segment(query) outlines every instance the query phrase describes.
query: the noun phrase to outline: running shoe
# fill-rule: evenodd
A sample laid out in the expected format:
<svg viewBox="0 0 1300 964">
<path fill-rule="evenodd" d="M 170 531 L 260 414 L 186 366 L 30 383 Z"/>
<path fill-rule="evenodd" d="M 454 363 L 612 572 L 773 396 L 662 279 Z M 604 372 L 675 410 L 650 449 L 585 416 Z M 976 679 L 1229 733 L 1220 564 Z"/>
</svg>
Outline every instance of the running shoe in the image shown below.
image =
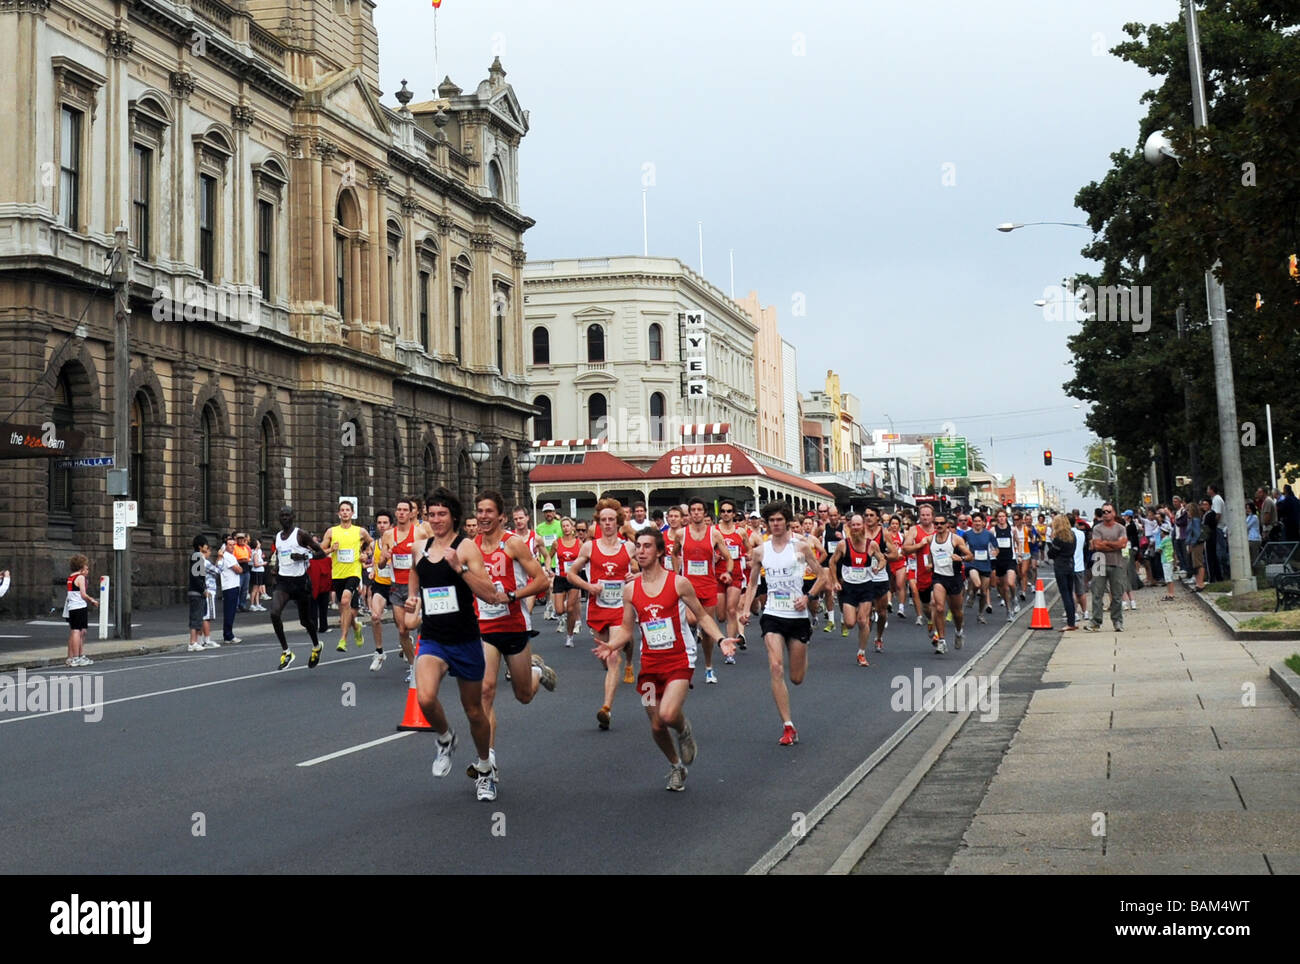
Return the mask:
<svg viewBox="0 0 1300 964">
<path fill-rule="evenodd" d="M 596 714 L 600 731 L 610 729 L 611 715 L 611 710 L 609 706 L 602 706 Z"/>
<path fill-rule="evenodd" d="M 964 627 L 957 630 L 955 634 L 955 641 L 954 645 L 957 650 L 962 649 L 964 640 Z"/>
<path fill-rule="evenodd" d="M 844 639 L 848 637 L 848 627 L 844 626 L 842 629 L 841 635 Z"/>
<path fill-rule="evenodd" d="M 686 766 L 693 764 L 696 757 L 698 748 L 694 739 L 690 721 L 683 716 L 683 728 L 678 736 L 678 740 L 681 763 Z"/>
<path fill-rule="evenodd" d="M 901 617 L 905 615 L 904 606 L 900 604 L 897 608 L 898 614 Z"/>
<path fill-rule="evenodd" d="M 783 746 L 790 746 L 798 743 L 798 736 L 797 731 L 793 725 L 787 724 L 783 726 L 783 733 L 777 744 Z"/>
<path fill-rule="evenodd" d="M 354 640 L 356 647 L 362 647 L 363 645 L 362 626 L 360 621 L 354 621 Z"/>
<path fill-rule="evenodd" d="M 493 775 L 499 780 L 499 770 L 498 770 L 494 747 L 490 747 L 488 759 Z M 466 771 L 468 778 L 477 780 L 480 775 L 475 762 L 471 761 L 467 766 Z"/>
<path fill-rule="evenodd" d="M 947 650 L 946 641 L 941 637 L 935 641 L 935 654 L 940 655 L 945 654 Z"/>
<path fill-rule="evenodd" d="M 1091 622 L 1086 622 L 1083 629 L 1087 632 L 1096 633 L 1101 631 L 1101 627 Z"/>
<path fill-rule="evenodd" d="M 717 684 L 717 678 L 715 672 L 712 668 L 706 668 L 706 676 L 705 680 L 706 684 Z"/>
<path fill-rule="evenodd" d="M 1021 607 L 1018 602 L 1012 611 L 1012 615 L 1019 615 L 1021 611 Z"/>
<path fill-rule="evenodd" d="M 834 627 L 833 620 L 827 620 L 823 628 L 823 631 L 828 633 L 833 632 Z"/>
<path fill-rule="evenodd" d="M 724 656 L 724 664 L 729 665 L 735 665 L 736 661 L 734 655 L 732 656 Z"/>
<path fill-rule="evenodd" d="M 738 638 L 738 649 L 743 651 L 747 649 L 747 645 L 742 631 L 741 635 Z"/>
<path fill-rule="evenodd" d="M 1009 611 L 1007 614 L 1006 622 L 1010 623 L 1014 622 L 1014 614 Z"/>
<path fill-rule="evenodd" d="M 437 749 L 436 757 L 432 765 L 432 775 L 439 778 L 446 776 L 451 771 L 451 756 L 457 745 L 457 735 L 453 729 L 449 742 L 445 743 L 435 738 Z"/>
<path fill-rule="evenodd" d="M 623 682 L 626 684 L 634 684 L 635 680 L 635 676 L 632 663 L 629 661 L 625 667 Z"/>
<path fill-rule="evenodd" d="M 877 653 L 881 653 L 884 651 L 883 644 L 883 640 L 878 639 L 875 644 L 875 650 Z"/>
<path fill-rule="evenodd" d="M 560 620 L 554 630 L 558 633 L 564 633 L 566 628 L 564 620 Z"/>
<path fill-rule="evenodd" d="M 313 668 L 318 664 L 324 647 L 320 644 L 318 644 L 312 648 L 309 660 L 308 667 Z"/>
<path fill-rule="evenodd" d="M 987 619 L 984 614 L 981 613 L 976 620 L 981 624 L 987 624 Z"/>
<path fill-rule="evenodd" d="M 221 644 L 213 640 L 207 640 L 203 645 L 203 649 L 210 649 L 221 648 Z"/>
<path fill-rule="evenodd" d="M 993 610 L 991 605 L 986 605 L 984 609 L 985 614 L 991 614 Z"/>
<path fill-rule="evenodd" d="M 685 790 L 685 783 L 687 772 L 686 766 L 682 765 L 675 765 L 668 775 L 666 789 L 670 791 L 674 791 L 679 792 Z"/>
<path fill-rule="evenodd" d="M 856 660 L 858 666 L 863 667 L 870 666 L 864 653 L 860 651 L 857 655 Z"/>
<path fill-rule="evenodd" d="M 202 641 L 188 644 L 187 649 L 188 652 L 194 652 L 203 650 L 205 648 Z"/>
<path fill-rule="evenodd" d="M 284 650 L 281 654 L 278 667 L 279 670 L 283 670 L 289 667 L 293 663 L 296 658 L 292 650 Z"/>
<path fill-rule="evenodd" d="M 413 669 L 408 667 L 405 677 L 404 682 L 409 685 L 413 680 Z"/>
<path fill-rule="evenodd" d="M 478 775 L 476 779 L 476 797 L 478 801 L 495 801 L 498 793 L 498 779 L 495 769 L 490 769 L 488 773 Z"/>
<path fill-rule="evenodd" d="M 226 644 L 238 644 L 242 642 L 242 638 L 238 637 L 230 637 L 232 638 L 222 640 Z"/>
<path fill-rule="evenodd" d="M 557 679 L 557 675 L 554 670 L 545 664 L 542 657 L 538 654 L 533 654 L 531 658 L 532 666 L 539 668 L 541 672 L 540 685 L 550 692 L 555 690 Z"/>
<path fill-rule="evenodd" d="M 1026 597 L 1024 592 L 1022 590 L 1018 595 L 1019 601 L 1025 601 Z"/>
<path fill-rule="evenodd" d="M 567 636 L 564 645 L 567 648 L 573 648 L 574 644 L 573 637 L 571 636 Z"/>
<path fill-rule="evenodd" d="M 919 613 L 914 624 L 919 625 L 917 626 L 923 625 L 923 617 Z"/>
<path fill-rule="evenodd" d="M 347 648 L 346 637 L 341 637 L 339 642 L 336 647 L 336 651 L 342 653 L 347 653 Z"/>
<path fill-rule="evenodd" d="M 382 652 L 376 652 L 373 657 L 369 668 L 371 672 L 378 672 L 383 666 L 387 654 Z"/>
</svg>

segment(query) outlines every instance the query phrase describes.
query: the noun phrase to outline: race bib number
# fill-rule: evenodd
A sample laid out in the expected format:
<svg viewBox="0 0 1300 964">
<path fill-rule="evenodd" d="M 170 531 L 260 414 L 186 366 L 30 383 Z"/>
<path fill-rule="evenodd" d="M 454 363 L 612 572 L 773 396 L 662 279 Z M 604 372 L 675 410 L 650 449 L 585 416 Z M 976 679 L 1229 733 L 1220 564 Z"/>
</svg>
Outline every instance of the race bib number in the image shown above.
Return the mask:
<svg viewBox="0 0 1300 964">
<path fill-rule="evenodd" d="M 545 547 L 550 548 L 557 541 L 557 537 L 553 535 L 545 535 L 543 538 L 543 543 Z"/>
<path fill-rule="evenodd" d="M 377 571 L 376 576 L 378 578 L 391 580 L 393 577 L 393 570 L 391 565 L 387 565 L 379 568 Z"/>
<path fill-rule="evenodd" d="M 493 620 L 503 618 L 509 614 L 509 603 L 501 604 L 490 603 L 480 599 L 477 602 L 479 618 L 483 620 Z M 499 591 L 504 591 L 503 583 L 496 581 L 493 586 Z"/>
<path fill-rule="evenodd" d="M 407 570 L 411 569 L 412 565 L 412 553 L 393 553 L 391 560 L 391 564 L 394 569 Z"/>
<path fill-rule="evenodd" d="M 618 580 L 601 580 L 599 584 L 600 592 L 597 598 L 597 605 L 603 608 L 620 608 L 623 604 L 624 581 Z"/>
<path fill-rule="evenodd" d="M 868 568 L 860 566 L 843 567 L 843 582 L 851 584 L 861 584 L 868 581 Z"/>
<path fill-rule="evenodd" d="M 829 541 L 827 544 L 827 550 L 828 556 L 834 554 L 837 550 L 839 543 L 838 541 Z"/>
<path fill-rule="evenodd" d="M 707 576 L 709 573 L 709 565 L 708 560 L 687 560 L 687 576 Z"/>
<path fill-rule="evenodd" d="M 422 590 L 425 615 L 429 616 L 446 615 L 459 612 L 459 605 L 457 596 L 453 587 L 449 586 L 441 587 L 424 587 Z"/>
<path fill-rule="evenodd" d="M 989 553 L 987 549 L 977 549 L 973 551 L 974 560 L 979 561 L 987 561 L 989 557 Z"/>
<path fill-rule="evenodd" d="M 997 545 L 1002 549 L 1007 549 L 1011 547 L 1011 539 L 1008 537 L 1001 537 L 997 539 Z"/>
<path fill-rule="evenodd" d="M 294 550 L 288 548 L 279 550 L 280 565 L 289 565 L 293 563 L 292 557 Z"/>
<path fill-rule="evenodd" d="M 349 564 L 356 561 L 356 557 L 355 550 L 351 548 L 339 548 L 337 556 L 338 562 L 342 564 Z"/>
<path fill-rule="evenodd" d="M 740 555 L 740 545 L 733 543 L 729 543 L 728 545 L 731 558 L 734 560 L 739 559 Z"/>
<path fill-rule="evenodd" d="M 930 554 L 927 552 L 921 555 L 921 560 L 920 565 L 924 567 L 930 567 L 932 563 Z"/>
<path fill-rule="evenodd" d="M 795 612 L 795 602 L 794 593 L 789 591 L 773 591 L 769 593 L 769 605 L 772 610 L 783 612 Z"/>
<path fill-rule="evenodd" d="M 907 560 L 907 571 L 915 573 L 917 570 L 917 565 L 915 556 L 909 556 Z"/>
<path fill-rule="evenodd" d="M 676 634 L 671 620 L 667 618 L 660 618 L 644 623 L 642 627 L 646 646 L 649 650 L 659 650 L 670 649 L 676 644 Z"/>
</svg>

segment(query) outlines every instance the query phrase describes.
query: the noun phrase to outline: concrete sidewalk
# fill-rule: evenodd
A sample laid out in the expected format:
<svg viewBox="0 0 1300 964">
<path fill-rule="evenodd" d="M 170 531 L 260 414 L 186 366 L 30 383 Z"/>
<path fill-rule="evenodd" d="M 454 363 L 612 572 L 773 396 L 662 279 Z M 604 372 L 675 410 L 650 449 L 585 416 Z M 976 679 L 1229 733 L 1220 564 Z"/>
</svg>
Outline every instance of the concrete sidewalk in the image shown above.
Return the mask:
<svg viewBox="0 0 1300 964">
<path fill-rule="evenodd" d="M 1164 589 L 1137 592 L 1139 609 L 1125 613 L 1124 633 L 1113 633 L 1108 617 L 1101 633 L 1064 633 L 1040 682 L 1025 716 L 946 872 L 951 873 L 1300 874 L 1300 716 L 1269 678 L 1269 665 L 1300 649 L 1300 641 L 1236 641 L 1181 588 L 1175 601 L 1159 601 Z"/>
</svg>

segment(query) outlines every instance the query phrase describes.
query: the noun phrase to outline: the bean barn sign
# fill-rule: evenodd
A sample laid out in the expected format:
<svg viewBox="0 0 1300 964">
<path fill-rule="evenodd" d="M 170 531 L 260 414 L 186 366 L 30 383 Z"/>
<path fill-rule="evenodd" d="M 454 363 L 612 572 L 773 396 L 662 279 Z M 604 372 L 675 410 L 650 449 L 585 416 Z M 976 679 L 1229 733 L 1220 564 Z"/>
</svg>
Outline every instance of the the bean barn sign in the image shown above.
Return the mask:
<svg viewBox="0 0 1300 964">
<path fill-rule="evenodd" d="M 84 441 L 84 433 L 68 429 L 57 429 L 53 422 L 45 422 L 40 425 L 20 425 L 4 422 L 0 426 L 0 458 L 64 458 L 79 451 Z"/>
</svg>

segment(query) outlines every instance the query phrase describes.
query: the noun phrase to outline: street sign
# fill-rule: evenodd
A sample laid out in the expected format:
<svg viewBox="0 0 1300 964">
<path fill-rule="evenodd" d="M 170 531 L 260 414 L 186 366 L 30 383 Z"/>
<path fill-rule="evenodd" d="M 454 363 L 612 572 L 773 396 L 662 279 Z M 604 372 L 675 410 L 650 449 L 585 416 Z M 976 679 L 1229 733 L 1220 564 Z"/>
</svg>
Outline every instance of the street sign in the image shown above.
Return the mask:
<svg viewBox="0 0 1300 964">
<path fill-rule="evenodd" d="M 123 550 L 127 548 L 127 529 L 138 525 L 138 504 L 134 501 L 114 501 L 113 506 L 113 550 Z"/>
<path fill-rule="evenodd" d="M 62 469 L 101 467 L 112 467 L 114 464 L 114 458 L 110 456 L 108 457 L 84 458 L 59 460 L 55 462 L 56 467 Z"/>
<path fill-rule="evenodd" d="M 936 476 L 964 478 L 968 477 L 968 463 L 967 440 L 963 437 L 948 437 L 946 438 L 935 438 L 933 442 L 934 452 L 934 470 Z"/>
</svg>

